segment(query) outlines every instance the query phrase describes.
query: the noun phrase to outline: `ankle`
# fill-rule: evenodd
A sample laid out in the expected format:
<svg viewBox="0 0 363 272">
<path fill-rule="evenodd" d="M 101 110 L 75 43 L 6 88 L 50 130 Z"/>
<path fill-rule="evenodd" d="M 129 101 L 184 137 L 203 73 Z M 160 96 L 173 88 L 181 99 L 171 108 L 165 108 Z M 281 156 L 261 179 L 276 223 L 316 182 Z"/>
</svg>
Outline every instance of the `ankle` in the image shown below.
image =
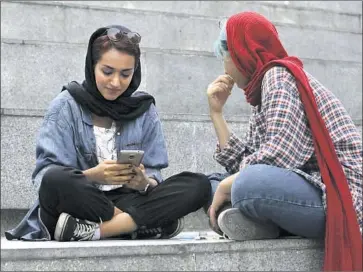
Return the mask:
<svg viewBox="0 0 363 272">
<path fill-rule="evenodd" d="M 137 226 L 129 214 L 123 212 L 116 215 L 109 221 L 104 222 L 100 224 L 100 238 L 102 239 L 132 233 L 137 230 Z"/>
</svg>

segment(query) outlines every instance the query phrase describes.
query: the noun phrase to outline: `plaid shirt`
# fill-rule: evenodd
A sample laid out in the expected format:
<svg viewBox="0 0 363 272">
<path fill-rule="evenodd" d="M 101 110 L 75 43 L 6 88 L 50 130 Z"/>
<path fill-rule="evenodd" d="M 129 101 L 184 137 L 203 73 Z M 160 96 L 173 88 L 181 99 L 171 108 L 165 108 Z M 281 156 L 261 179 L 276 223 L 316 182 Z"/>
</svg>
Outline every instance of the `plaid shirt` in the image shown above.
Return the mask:
<svg viewBox="0 0 363 272">
<path fill-rule="evenodd" d="M 252 113 L 249 122 L 249 127 L 245 137 L 241 140 L 233 132 L 222 151 L 218 144 L 213 158 L 226 169 L 231 175 L 247 165 L 260 164 L 266 164 L 289 169 L 303 176 L 310 182 L 321 189 L 323 193 L 322 202 L 326 210 L 326 189 L 321 178 L 314 150 L 313 139 L 299 94 L 294 77 L 284 67 L 274 67 L 265 74 L 262 84 L 262 101 L 261 106 L 251 107 Z M 338 158 L 343 167 L 349 186 L 361 231 L 363 223 L 362 212 L 362 139 L 357 129 L 340 101 L 318 81 L 306 72 L 314 93 L 318 108 L 327 127 L 335 147 Z"/>
</svg>

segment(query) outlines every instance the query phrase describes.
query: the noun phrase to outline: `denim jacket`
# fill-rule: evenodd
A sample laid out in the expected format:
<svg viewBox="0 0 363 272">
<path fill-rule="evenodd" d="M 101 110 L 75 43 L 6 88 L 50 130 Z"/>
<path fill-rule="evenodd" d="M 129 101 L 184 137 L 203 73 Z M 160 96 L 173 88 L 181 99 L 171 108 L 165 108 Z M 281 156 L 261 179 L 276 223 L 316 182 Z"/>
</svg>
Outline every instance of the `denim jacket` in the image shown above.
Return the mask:
<svg viewBox="0 0 363 272">
<path fill-rule="evenodd" d="M 93 125 L 91 113 L 87 110 L 79 105 L 67 91 L 63 91 L 52 101 L 44 117 L 44 120 L 39 132 L 36 147 L 36 165 L 32 177 L 33 185 L 39 190 L 42 179 L 46 171 L 55 165 L 69 166 L 77 169 L 84 170 L 94 167 L 98 164 L 96 149 L 96 141 L 93 129 Z M 144 150 L 144 155 L 142 163 L 145 167 L 146 176 L 153 178 L 160 183 L 162 182 L 161 169 L 168 167 L 168 158 L 166 146 L 161 124 L 155 107 L 152 103 L 149 110 L 133 121 L 117 125 L 116 143 L 117 153 L 121 150 Z M 4 233 L 7 239 L 38 240 L 50 240 L 49 234 L 39 217 L 39 202 L 38 198 L 26 215 L 17 227 Z M 135 92 L 134 97 L 139 95 L 143 92 Z"/>
</svg>

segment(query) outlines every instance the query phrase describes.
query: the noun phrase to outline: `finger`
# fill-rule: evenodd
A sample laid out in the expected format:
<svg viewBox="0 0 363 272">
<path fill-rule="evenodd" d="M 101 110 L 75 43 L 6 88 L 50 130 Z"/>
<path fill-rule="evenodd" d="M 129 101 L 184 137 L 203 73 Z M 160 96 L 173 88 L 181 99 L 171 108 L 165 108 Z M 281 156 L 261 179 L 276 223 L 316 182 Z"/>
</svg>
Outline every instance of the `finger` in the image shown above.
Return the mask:
<svg viewBox="0 0 363 272">
<path fill-rule="evenodd" d="M 211 225 L 211 227 L 215 230 L 217 226 L 217 224 L 216 211 L 214 207 L 211 207 L 209 213 L 209 218 Z"/>
<path fill-rule="evenodd" d="M 220 82 L 218 83 L 221 88 L 226 92 L 229 92 L 230 91 L 230 87 L 227 83 L 223 82 Z"/>
<path fill-rule="evenodd" d="M 106 170 L 109 171 L 120 171 L 126 169 L 132 169 L 133 166 L 130 164 L 121 164 L 115 163 L 117 164 L 114 164 L 107 166 Z"/>
<path fill-rule="evenodd" d="M 225 94 L 229 94 L 231 91 L 231 89 L 226 83 L 222 82 L 218 82 L 220 83 L 216 83 L 215 88 L 216 89 L 212 91 L 212 95 Z"/>
<path fill-rule="evenodd" d="M 219 76 L 216 81 L 216 83 L 221 82 L 223 82 L 230 86 L 233 86 L 234 82 L 233 78 L 229 75 L 228 74 L 224 74 L 224 75 Z"/>
<path fill-rule="evenodd" d="M 139 165 L 140 170 L 144 171 L 145 169 L 144 165 L 142 164 Z"/>
<path fill-rule="evenodd" d="M 216 83 L 216 85 L 221 84 L 223 85 L 221 86 L 225 86 L 226 90 L 231 91 L 231 88 L 232 90 L 234 84 L 229 83 L 229 82 L 224 81 L 220 81 Z"/>
<path fill-rule="evenodd" d="M 228 74 L 225 74 L 224 76 L 228 81 L 230 86 L 231 84 L 233 86 L 235 82 L 233 78 L 231 78 L 233 77 Z"/>
<path fill-rule="evenodd" d="M 212 87 L 211 85 L 208 89 L 208 94 L 213 96 L 214 95 L 218 94 L 219 93 L 225 93 L 227 90 L 227 93 L 229 88 L 228 88 L 227 84 L 226 84 L 222 82 L 217 82 L 219 83 L 215 83 Z"/>
<path fill-rule="evenodd" d="M 108 164 L 117 164 L 117 161 L 115 160 L 104 160 L 103 163 Z"/>
<path fill-rule="evenodd" d="M 127 168 L 127 169 L 111 171 L 108 171 L 111 177 L 112 176 L 120 176 L 135 175 L 136 173 L 136 171 L 131 168 Z"/>
<path fill-rule="evenodd" d="M 132 180 L 134 177 L 133 175 L 130 175 L 126 176 L 115 176 L 109 177 L 105 180 L 107 180 L 109 184 L 129 184 Z"/>
</svg>

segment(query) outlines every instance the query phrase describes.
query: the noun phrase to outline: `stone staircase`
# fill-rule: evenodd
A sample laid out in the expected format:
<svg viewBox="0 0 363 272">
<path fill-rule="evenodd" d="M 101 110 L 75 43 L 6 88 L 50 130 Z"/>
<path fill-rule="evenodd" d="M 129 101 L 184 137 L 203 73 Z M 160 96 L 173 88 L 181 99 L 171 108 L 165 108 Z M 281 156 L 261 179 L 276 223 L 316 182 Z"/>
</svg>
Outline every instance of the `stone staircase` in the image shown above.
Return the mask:
<svg viewBox="0 0 363 272">
<path fill-rule="evenodd" d="M 216 138 L 207 114 L 208 110 L 205 92 L 208 85 L 216 76 L 223 72 L 221 63 L 213 55 L 213 42 L 219 36 L 218 21 L 240 11 L 251 10 L 264 14 L 276 24 L 281 38 L 289 54 L 301 57 L 307 70 L 333 91 L 343 103 L 359 128 L 362 129 L 362 7 L 361 1 L 335 2 L 311 1 L 150 1 L 1 1 L 1 216 L 1 233 L 18 223 L 35 199 L 36 194 L 31 184 L 30 177 L 35 161 L 35 138 L 45 110 L 49 103 L 60 91 L 62 85 L 72 80 L 82 80 L 85 54 L 89 35 L 98 27 L 113 24 L 124 24 L 142 35 L 142 63 L 143 79 L 140 89 L 150 92 L 156 99 L 169 151 L 170 166 L 162 174 L 168 176 L 186 170 L 208 173 L 225 170 L 212 160 Z M 7 270 L 159 270 L 309 270 L 320 270 L 322 254 L 322 242 L 291 238 L 263 241 L 253 241 L 240 243 L 212 238 L 200 239 L 208 229 L 207 218 L 201 210 L 186 217 L 186 231 L 199 238 L 180 238 L 169 241 L 106 241 L 80 244 L 51 242 L 43 243 L 8 242 L 3 239 L 1 249 L 1 270 Z M 232 128 L 238 135 L 242 135 L 245 129 L 249 110 L 241 91 L 236 88 L 226 106 L 226 118 Z"/>
</svg>

